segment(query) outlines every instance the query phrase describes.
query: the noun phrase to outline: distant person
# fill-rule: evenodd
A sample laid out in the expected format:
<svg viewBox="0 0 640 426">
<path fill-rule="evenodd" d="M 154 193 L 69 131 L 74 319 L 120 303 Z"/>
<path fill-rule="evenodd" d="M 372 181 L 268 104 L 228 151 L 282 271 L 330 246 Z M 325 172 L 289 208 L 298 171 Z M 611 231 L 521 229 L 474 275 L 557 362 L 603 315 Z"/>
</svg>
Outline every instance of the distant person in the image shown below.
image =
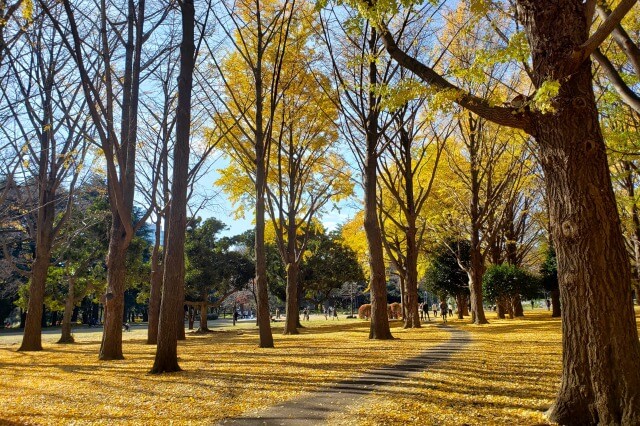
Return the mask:
<svg viewBox="0 0 640 426">
<path fill-rule="evenodd" d="M 549 311 L 551 307 L 551 301 L 548 299 L 546 299 L 546 304 L 548 312 Z"/>
<path fill-rule="evenodd" d="M 328 320 L 328 308 L 326 307 L 323 308 L 323 313 L 325 317 L 325 320 Z"/>
<path fill-rule="evenodd" d="M 432 308 L 434 314 L 434 318 L 437 318 L 438 314 L 438 305 L 435 303 L 433 303 Z"/>
<path fill-rule="evenodd" d="M 234 310 L 233 317 L 233 325 L 235 326 L 239 316 L 237 309 L 235 312 Z"/>
<path fill-rule="evenodd" d="M 309 311 L 308 307 L 305 307 L 303 311 L 303 320 L 305 320 L 309 321 L 310 319 L 309 315 Z"/>
<path fill-rule="evenodd" d="M 334 306 L 332 310 L 333 314 L 333 319 L 339 320 L 338 319 L 337 309 Z"/>
<path fill-rule="evenodd" d="M 126 321 L 123 325 L 123 328 L 125 332 L 129 332 L 130 330 L 130 324 L 127 322 Z"/>
<path fill-rule="evenodd" d="M 444 323 L 448 322 L 447 321 L 448 307 L 447 303 L 443 300 L 442 302 L 441 300 L 440 307 L 441 315 Z"/>
<path fill-rule="evenodd" d="M 531 302 L 531 306 L 532 310 L 533 310 L 535 306 L 535 302 L 532 298 Z"/>
<path fill-rule="evenodd" d="M 275 315 L 276 319 L 280 319 L 280 312 L 279 308 L 276 308 L 275 313 Z"/>
<path fill-rule="evenodd" d="M 430 321 L 429 312 L 429 308 L 427 302 L 424 302 L 422 306 L 422 309 L 424 317 L 426 317 L 428 321 Z"/>
</svg>

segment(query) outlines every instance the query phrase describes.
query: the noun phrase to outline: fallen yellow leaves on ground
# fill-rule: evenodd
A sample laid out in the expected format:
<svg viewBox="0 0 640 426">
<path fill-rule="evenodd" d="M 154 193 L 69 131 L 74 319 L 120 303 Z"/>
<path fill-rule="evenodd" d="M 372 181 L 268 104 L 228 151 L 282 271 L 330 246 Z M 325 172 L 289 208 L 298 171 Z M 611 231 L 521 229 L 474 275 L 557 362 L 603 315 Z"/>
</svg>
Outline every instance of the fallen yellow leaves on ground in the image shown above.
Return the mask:
<svg viewBox="0 0 640 426">
<path fill-rule="evenodd" d="M 392 322 L 395 341 L 368 341 L 369 323 L 359 320 L 335 322 L 320 320 L 307 322 L 299 336 L 281 336 L 282 325 L 274 325 L 275 349 L 259 349 L 255 324 L 242 323 L 235 329 L 222 329 L 208 335 L 189 335 L 186 341 L 179 344 L 180 364 L 184 372 L 155 376 L 147 374 L 153 362 L 155 347 L 145 344 L 146 331 L 138 330 L 125 334 L 124 349 L 126 360 L 102 362 L 97 360 L 101 331 L 91 333 L 76 333 L 76 345 L 45 344 L 45 351 L 28 353 L 16 352 L 17 344 L 0 344 L 0 424 L 132 424 L 139 425 L 162 424 L 207 424 L 290 399 L 303 392 L 353 376 L 373 367 L 393 363 L 416 354 L 447 339 L 447 333 L 435 327 L 428 326 L 414 330 L 403 330 L 399 321 Z"/>
<path fill-rule="evenodd" d="M 525 311 L 525 318 L 500 320 L 489 314 L 490 325 L 478 326 L 471 325 L 466 321 L 450 320 L 448 325 L 468 331 L 473 342 L 449 360 L 435 365 L 399 386 L 386 386 L 375 391 L 366 401 L 366 405 L 355 405 L 345 414 L 331 417 L 330 424 L 385 425 L 413 424 L 430 425 L 523 425 L 547 424 L 544 413 L 554 401 L 561 380 L 561 320 L 552 318 L 546 310 Z"/>
</svg>

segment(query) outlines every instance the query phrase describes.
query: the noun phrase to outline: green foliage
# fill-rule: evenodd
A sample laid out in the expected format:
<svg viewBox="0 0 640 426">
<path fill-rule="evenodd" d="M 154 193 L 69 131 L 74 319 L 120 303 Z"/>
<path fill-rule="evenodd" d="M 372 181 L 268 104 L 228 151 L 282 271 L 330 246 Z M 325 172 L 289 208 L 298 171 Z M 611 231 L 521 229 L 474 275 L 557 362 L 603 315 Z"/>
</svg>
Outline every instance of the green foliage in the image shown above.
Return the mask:
<svg viewBox="0 0 640 426">
<path fill-rule="evenodd" d="M 364 275 L 355 252 L 344 243 L 339 231 L 335 231 L 328 234 L 321 233 L 315 236 L 308 244 L 309 255 L 304 261 L 301 267 L 301 282 L 307 298 L 317 301 L 325 300 L 333 289 L 340 289 L 345 282 L 364 282 Z"/>
<path fill-rule="evenodd" d="M 527 271 L 514 265 L 506 264 L 493 265 L 488 268 L 483 277 L 483 293 L 488 300 L 495 300 L 505 297 L 510 298 L 519 295 L 525 298 L 530 298 L 535 296 L 540 286 L 539 279 Z"/>
<path fill-rule="evenodd" d="M 198 218 L 191 220 L 187 232 L 187 236 L 185 244 L 186 270 L 185 281 L 187 297 L 197 300 L 213 295 L 222 296 L 227 293 L 242 289 L 254 275 L 254 262 L 245 254 L 231 249 L 237 241 L 232 238 L 219 238 L 219 233 L 227 227 L 222 222 L 214 218 L 210 218 L 203 221 Z"/>
<path fill-rule="evenodd" d="M 556 111 L 552 104 L 553 98 L 557 96 L 560 88 L 560 82 L 556 80 L 548 80 L 543 82 L 537 90 L 533 99 L 533 107 L 544 114 L 547 113 L 552 113 Z"/>
<path fill-rule="evenodd" d="M 461 241 L 450 241 L 438 246 L 430 256 L 430 264 L 426 271 L 424 279 L 427 291 L 444 298 L 448 296 L 455 297 L 460 294 L 466 294 L 469 292 L 468 283 L 468 275 L 460 266 L 458 262 L 458 256 L 463 264 L 468 264 L 470 257 L 470 246 L 468 241 L 463 240 Z"/>
</svg>

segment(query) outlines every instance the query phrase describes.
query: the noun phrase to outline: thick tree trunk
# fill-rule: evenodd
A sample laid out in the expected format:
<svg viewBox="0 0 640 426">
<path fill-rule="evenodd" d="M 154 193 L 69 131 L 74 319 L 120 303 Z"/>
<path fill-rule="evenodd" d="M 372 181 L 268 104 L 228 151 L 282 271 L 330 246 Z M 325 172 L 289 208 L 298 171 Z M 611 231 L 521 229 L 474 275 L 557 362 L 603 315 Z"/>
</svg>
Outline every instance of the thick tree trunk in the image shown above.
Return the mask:
<svg viewBox="0 0 640 426">
<path fill-rule="evenodd" d="M 195 47 L 194 43 L 195 29 L 195 13 L 193 0 L 184 0 L 180 5 L 182 20 L 182 39 L 180 47 L 180 74 L 178 80 L 178 102 L 176 112 L 176 140 L 174 148 L 174 160 L 172 190 L 172 198 L 169 219 L 169 231 L 164 262 L 164 274 L 157 349 L 151 374 L 180 371 L 177 356 L 177 342 L 181 332 L 184 333 L 184 282 L 185 272 L 184 251 L 185 235 L 187 219 L 186 214 L 189 166 L 192 80 L 195 63 Z"/>
<path fill-rule="evenodd" d="M 516 317 L 522 317 L 525 315 L 524 314 L 521 297 L 518 293 L 517 295 L 513 296 L 512 299 L 511 304 L 512 302 L 513 315 Z"/>
<path fill-rule="evenodd" d="M 75 277 L 69 277 L 68 292 L 66 298 L 61 330 L 61 337 L 57 343 L 74 343 L 74 339 L 72 335 L 71 318 L 74 310 L 75 294 L 74 296 L 75 288 Z"/>
<path fill-rule="evenodd" d="M 554 244 L 557 252 L 560 292 L 563 305 L 563 377 L 556 403 L 549 412 L 550 418 L 561 424 L 573 425 L 596 424 L 611 425 L 615 424 L 632 425 L 640 424 L 640 344 L 630 296 L 630 265 L 622 234 L 592 87 L 591 63 L 587 60 L 564 80 L 554 101 L 555 113 L 536 114 L 533 133 L 539 147 L 539 156 L 545 175 Z M 585 17 L 588 4 L 578 0 L 560 2 L 549 0 L 518 0 L 518 6 L 532 47 L 533 63 L 538 85 L 547 79 L 551 79 L 565 68 L 574 48 L 583 44 L 589 33 Z"/>
<path fill-rule="evenodd" d="M 478 135 L 475 133 L 478 128 L 478 120 L 473 118 L 469 113 L 469 148 L 470 164 L 471 168 L 470 173 L 470 213 L 471 225 L 470 264 L 468 273 L 469 281 L 472 322 L 477 325 L 488 323 L 484 312 L 482 290 L 482 280 L 485 269 L 480 237 L 480 231 L 481 227 L 480 220 L 480 180 L 478 163 L 479 151 Z"/>
<path fill-rule="evenodd" d="M 44 311 L 43 306 L 46 280 L 50 259 L 50 253 L 43 245 L 40 249 L 36 249 L 36 258 L 32 266 L 31 281 L 29 288 L 29 301 L 22 343 L 18 351 L 38 351 L 42 350 L 41 338 L 42 324 L 44 316 Z"/>
<path fill-rule="evenodd" d="M 468 273 L 470 294 L 471 310 L 472 322 L 478 325 L 483 324 L 487 324 L 488 322 L 485 316 L 483 305 L 482 286 L 482 278 L 484 271 L 484 267 L 480 256 L 472 246 L 471 253 L 471 266 Z"/>
<path fill-rule="evenodd" d="M 290 334 L 299 334 L 297 327 L 299 320 L 299 316 L 298 293 L 297 295 L 298 287 L 298 265 L 292 257 L 296 257 L 292 252 L 289 256 L 289 261 L 286 266 L 287 267 L 286 308 L 286 316 L 283 334 L 287 335 Z M 291 239 L 290 234 L 287 238 Z"/>
<path fill-rule="evenodd" d="M 501 319 L 505 319 L 506 317 L 506 312 L 507 310 L 505 306 L 506 304 L 505 300 L 503 298 L 499 298 L 496 302 L 497 316 Z"/>
<path fill-rule="evenodd" d="M 41 336 L 42 325 L 44 318 L 44 310 L 43 306 L 45 293 L 46 282 L 50 260 L 53 241 L 53 228 L 55 213 L 55 193 L 48 188 L 49 183 L 47 177 L 47 165 L 48 148 L 47 151 L 41 154 L 42 158 L 39 165 L 41 170 L 39 178 L 39 195 L 36 231 L 36 251 L 31 273 L 31 281 L 29 287 L 29 300 L 23 338 L 19 351 L 42 351 Z M 46 138 L 46 131 L 42 138 Z"/>
<path fill-rule="evenodd" d="M 118 215 L 113 215 L 109 247 L 107 258 L 107 278 L 108 286 L 104 301 L 104 327 L 99 359 L 104 360 L 115 360 L 124 359 L 122 348 L 122 322 L 124 311 L 124 293 L 126 285 L 125 279 L 126 275 L 126 252 L 130 242 L 130 237 L 128 237 Z"/>
<path fill-rule="evenodd" d="M 560 295 L 560 291 L 559 289 L 555 289 L 550 292 L 551 297 L 552 317 L 560 317 L 561 315 Z"/>
</svg>

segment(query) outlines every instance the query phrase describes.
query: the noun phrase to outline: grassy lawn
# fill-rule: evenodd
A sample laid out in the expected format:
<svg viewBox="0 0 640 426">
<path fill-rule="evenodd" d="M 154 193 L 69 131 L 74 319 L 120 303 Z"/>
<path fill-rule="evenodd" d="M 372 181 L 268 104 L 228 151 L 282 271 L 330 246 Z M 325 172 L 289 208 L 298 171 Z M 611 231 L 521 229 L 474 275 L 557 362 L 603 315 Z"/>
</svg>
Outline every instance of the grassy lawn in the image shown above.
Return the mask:
<svg viewBox="0 0 640 426">
<path fill-rule="evenodd" d="M 268 406 L 294 397 L 302 392 L 349 377 L 374 366 L 392 363 L 415 354 L 446 339 L 447 333 L 431 325 L 417 330 L 402 330 L 400 321 L 393 322 L 393 332 L 397 339 L 392 341 L 368 341 L 368 323 L 358 320 L 327 321 L 323 319 L 304 323 L 306 327 L 299 336 L 281 336 L 282 322 L 274 325 L 275 349 L 259 349 L 256 328 L 252 323 L 242 323 L 234 330 L 226 329 L 202 336 L 190 335 L 179 347 L 180 364 L 184 372 L 158 376 L 146 374 L 153 362 L 154 348 L 145 344 L 145 330 L 135 330 L 124 334 L 125 361 L 100 362 L 97 358 L 101 332 L 77 333 L 75 345 L 58 345 L 52 342 L 57 336 L 47 335 L 44 352 L 16 353 L 18 344 L 7 336 L 0 339 L 0 424 L 11 422 L 23 424 L 169 424 L 210 424 L 223 418 L 236 416 L 246 411 Z"/>
</svg>

